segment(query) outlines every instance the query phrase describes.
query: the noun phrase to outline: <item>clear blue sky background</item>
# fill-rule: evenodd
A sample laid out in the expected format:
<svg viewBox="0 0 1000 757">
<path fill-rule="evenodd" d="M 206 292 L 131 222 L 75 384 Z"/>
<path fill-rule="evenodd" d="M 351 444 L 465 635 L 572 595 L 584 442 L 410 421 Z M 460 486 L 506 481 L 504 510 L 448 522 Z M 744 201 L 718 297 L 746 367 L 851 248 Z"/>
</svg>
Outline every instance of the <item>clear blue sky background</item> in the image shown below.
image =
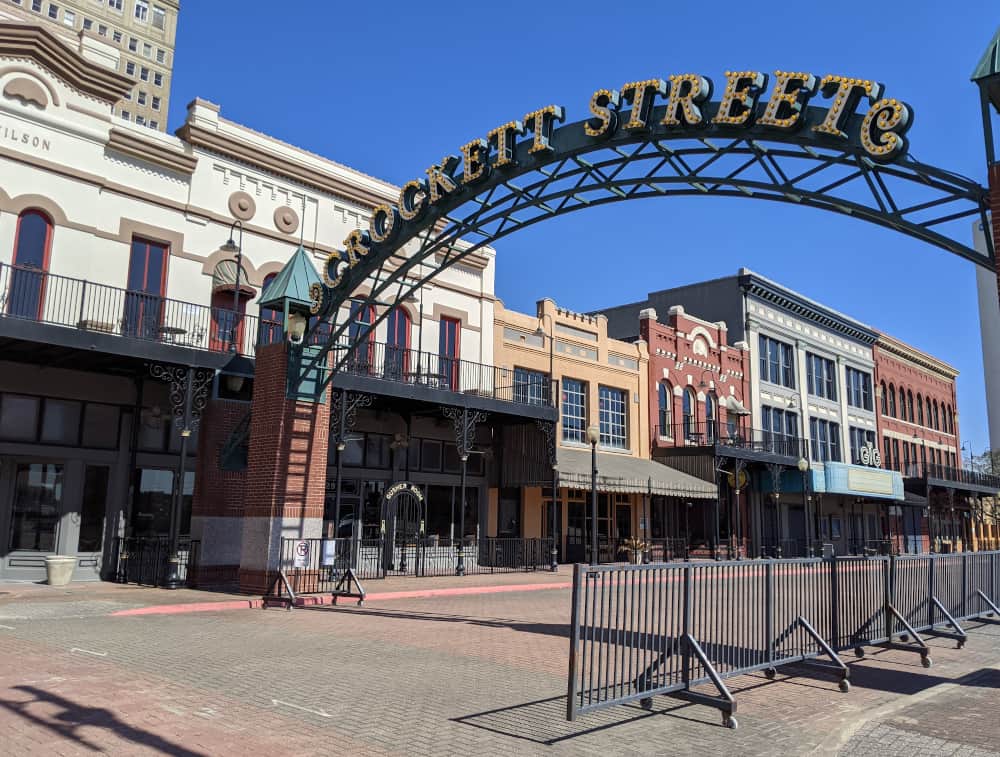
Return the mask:
<svg viewBox="0 0 1000 757">
<path fill-rule="evenodd" d="M 480 3 L 465 1 L 275 3 L 269 0 L 183 0 L 169 125 L 181 125 L 186 104 L 197 95 L 221 104 L 223 116 L 394 183 L 420 177 L 425 167 L 495 126 L 549 103 L 565 105 L 569 122 L 584 118 L 592 91 L 641 79 L 695 71 L 721 83 L 726 69 L 800 70 L 875 79 L 886 84 L 886 94 L 908 102 L 916 115 L 910 137 L 911 153 L 919 160 L 986 182 L 977 89 L 967 79 L 1000 21 L 997 0 L 908 0 L 895 6 L 855 0 L 821 3 L 760 2 L 619 2 Z M 582 311 L 638 299 L 651 290 L 734 273 L 744 265 L 938 356 L 958 367 L 962 435 L 978 453 L 987 446 L 984 391 L 973 265 L 927 244 L 873 225 L 816 210 L 745 200 L 675 198 L 615 204 L 543 223 L 498 242 L 497 293 L 509 307 L 532 313 L 535 301 L 548 295 L 567 308 Z"/>
</svg>

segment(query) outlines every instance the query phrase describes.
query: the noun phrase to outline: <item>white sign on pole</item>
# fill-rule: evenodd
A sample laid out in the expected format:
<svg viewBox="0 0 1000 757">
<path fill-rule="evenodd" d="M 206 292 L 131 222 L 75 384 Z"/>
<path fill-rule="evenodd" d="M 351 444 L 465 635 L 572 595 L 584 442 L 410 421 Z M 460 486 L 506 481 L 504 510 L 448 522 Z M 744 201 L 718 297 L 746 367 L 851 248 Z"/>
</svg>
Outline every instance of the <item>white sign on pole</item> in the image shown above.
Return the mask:
<svg viewBox="0 0 1000 757">
<path fill-rule="evenodd" d="M 308 567 L 309 562 L 310 546 L 309 541 L 298 541 L 295 545 L 293 567 L 296 568 L 304 568 Z"/>
</svg>

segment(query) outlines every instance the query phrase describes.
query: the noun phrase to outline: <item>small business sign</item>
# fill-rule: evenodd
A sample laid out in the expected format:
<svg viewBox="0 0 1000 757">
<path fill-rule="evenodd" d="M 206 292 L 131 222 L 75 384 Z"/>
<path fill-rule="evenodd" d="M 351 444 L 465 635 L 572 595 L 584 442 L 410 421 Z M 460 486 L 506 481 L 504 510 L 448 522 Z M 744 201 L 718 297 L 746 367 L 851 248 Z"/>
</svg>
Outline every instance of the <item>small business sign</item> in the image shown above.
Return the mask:
<svg viewBox="0 0 1000 757">
<path fill-rule="evenodd" d="M 867 467 L 878 468 L 882 468 L 882 460 L 880 450 L 869 441 L 865 446 L 859 450 L 858 455 L 859 463 Z"/>
</svg>

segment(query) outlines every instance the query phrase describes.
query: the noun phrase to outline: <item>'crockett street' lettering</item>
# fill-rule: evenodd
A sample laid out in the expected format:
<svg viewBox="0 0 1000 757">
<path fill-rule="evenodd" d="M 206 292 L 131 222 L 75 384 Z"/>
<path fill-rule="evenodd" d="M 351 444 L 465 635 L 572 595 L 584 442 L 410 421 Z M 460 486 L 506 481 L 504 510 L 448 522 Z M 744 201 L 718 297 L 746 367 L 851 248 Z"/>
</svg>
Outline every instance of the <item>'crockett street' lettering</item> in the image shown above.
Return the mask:
<svg viewBox="0 0 1000 757">
<path fill-rule="evenodd" d="M 555 130 L 565 119 L 565 108 L 553 104 L 540 108 L 499 126 L 457 148 L 460 155 L 447 155 L 426 169 L 426 178 L 410 180 L 401 187 L 396 204 L 382 204 L 373 209 L 368 229 L 353 230 L 345 240 L 343 250 L 330 253 L 322 276 L 326 289 L 338 289 L 345 281 L 345 274 L 379 247 L 390 249 L 407 224 L 421 222 L 433 207 L 440 211 L 449 200 L 467 198 L 496 172 L 504 173 L 537 166 L 559 158 L 560 140 L 553 138 L 569 130 L 571 138 L 588 140 L 592 148 L 610 139 L 661 138 L 695 136 L 708 129 L 727 138 L 742 133 L 755 138 L 789 139 L 790 133 L 805 132 L 812 144 L 842 148 L 849 141 L 869 159 L 884 164 L 898 159 L 907 153 L 906 133 L 912 122 L 912 112 L 904 102 L 883 96 L 884 85 L 871 80 L 832 75 L 820 78 L 805 72 L 775 71 L 771 87 L 766 74 L 758 71 L 727 71 L 718 102 L 712 104 L 713 81 L 695 73 L 629 82 L 617 89 L 599 88 L 589 101 L 589 117 L 580 123 Z M 314 313 L 322 309 L 323 292 L 315 291 Z"/>
</svg>

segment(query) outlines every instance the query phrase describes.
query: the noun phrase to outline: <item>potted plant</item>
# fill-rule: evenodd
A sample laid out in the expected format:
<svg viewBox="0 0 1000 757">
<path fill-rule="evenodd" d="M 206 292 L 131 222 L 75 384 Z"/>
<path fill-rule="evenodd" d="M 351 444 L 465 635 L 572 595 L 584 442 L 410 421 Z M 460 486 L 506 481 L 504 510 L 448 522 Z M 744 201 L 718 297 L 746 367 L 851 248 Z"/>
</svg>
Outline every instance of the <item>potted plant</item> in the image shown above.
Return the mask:
<svg viewBox="0 0 1000 757">
<path fill-rule="evenodd" d="M 630 537 L 624 541 L 618 552 L 625 552 L 629 553 L 631 563 L 637 565 L 642 563 L 643 559 L 643 555 L 649 546 L 647 543 L 635 537 Z"/>
</svg>

